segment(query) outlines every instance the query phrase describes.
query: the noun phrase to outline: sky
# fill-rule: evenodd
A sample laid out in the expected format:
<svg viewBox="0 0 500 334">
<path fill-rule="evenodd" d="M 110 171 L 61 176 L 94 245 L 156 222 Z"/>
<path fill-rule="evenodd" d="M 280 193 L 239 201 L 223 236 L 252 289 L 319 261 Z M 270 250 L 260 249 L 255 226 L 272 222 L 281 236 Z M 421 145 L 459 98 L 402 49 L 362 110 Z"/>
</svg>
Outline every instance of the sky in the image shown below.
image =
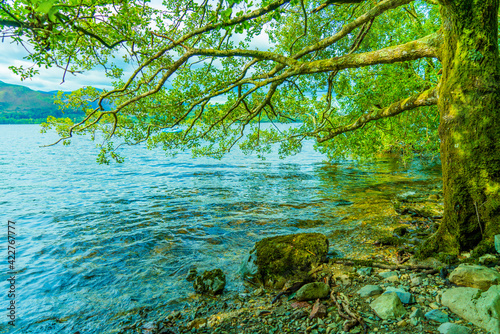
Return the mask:
<svg viewBox="0 0 500 334">
<path fill-rule="evenodd" d="M 19 76 L 15 75 L 8 67 L 13 65 L 17 66 L 22 65 L 26 68 L 32 66 L 32 62 L 22 59 L 27 56 L 27 52 L 23 46 L 12 43 L 10 39 L 6 38 L 0 44 L 0 81 L 11 84 L 22 85 L 38 91 L 55 91 L 59 90 L 66 91 L 72 91 L 85 86 L 92 86 L 101 89 L 108 89 L 112 88 L 110 79 L 106 77 L 103 70 L 99 68 L 94 69 L 78 75 L 66 74 L 64 84 L 62 80 L 65 71 L 55 67 L 47 69 L 43 68 L 39 68 L 40 74 L 31 79 L 21 81 Z M 268 35 L 264 33 L 260 36 L 256 36 L 250 48 L 264 50 L 269 48 Z M 154 0 L 149 4 L 157 8 L 161 8 L 161 0 Z M 128 64 L 128 68 L 124 68 L 125 73 L 132 73 L 134 69 Z M 244 36 L 238 36 L 242 39 Z"/>
<path fill-rule="evenodd" d="M 62 69 L 54 67 L 49 69 L 39 68 L 40 74 L 31 79 L 27 79 L 23 81 L 8 68 L 13 65 L 17 66 L 22 65 L 26 68 L 32 66 L 32 62 L 22 59 L 27 56 L 27 51 L 20 45 L 13 44 L 7 38 L 0 45 L 0 80 L 7 83 L 26 86 L 34 90 L 45 91 L 57 91 L 55 90 L 70 91 L 75 90 L 84 86 L 92 86 L 101 89 L 107 89 L 111 88 L 111 80 L 105 76 L 102 69 L 97 68 L 75 76 L 67 72 L 64 83 L 62 83 L 64 72 Z M 256 38 L 251 48 L 257 48 L 261 50 L 267 49 L 269 45 L 267 34 L 263 34 Z M 125 70 L 126 73 L 131 73 L 134 69 L 129 65 Z"/>
<path fill-rule="evenodd" d="M 27 51 L 20 45 L 12 44 L 7 38 L 0 45 L 1 50 L 0 57 L 0 80 L 7 83 L 26 86 L 34 90 L 45 91 L 52 91 L 56 90 L 69 91 L 75 90 L 84 86 L 93 86 L 97 88 L 111 88 L 110 79 L 105 76 L 102 70 L 96 69 L 75 76 L 71 74 L 67 73 L 63 84 L 62 81 L 64 70 L 55 67 L 47 69 L 40 68 L 40 74 L 31 79 L 21 81 L 19 76 L 15 75 L 8 67 L 13 65 L 17 66 L 22 65 L 29 68 L 33 63 L 22 59 L 27 55 Z"/>
</svg>

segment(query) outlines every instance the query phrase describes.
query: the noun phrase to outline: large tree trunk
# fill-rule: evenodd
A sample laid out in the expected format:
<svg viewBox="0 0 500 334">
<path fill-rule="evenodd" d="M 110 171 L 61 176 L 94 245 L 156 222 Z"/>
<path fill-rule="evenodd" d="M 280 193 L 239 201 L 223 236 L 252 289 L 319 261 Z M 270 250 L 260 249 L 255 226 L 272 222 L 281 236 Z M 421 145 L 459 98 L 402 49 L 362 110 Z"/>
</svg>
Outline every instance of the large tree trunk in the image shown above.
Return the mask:
<svg viewBox="0 0 500 334">
<path fill-rule="evenodd" d="M 437 232 L 423 247 L 423 256 L 435 252 L 457 253 L 475 248 L 479 245 L 490 245 L 494 235 L 500 232 L 500 79 L 498 45 L 498 10 L 499 0 L 441 0 L 441 14 L 443 21 L 444 48 L 442 54 L 443 72 L 439 88 L 438 105 L 440 112 L 440 120 L 439 133 L 441 141 L 441 156 L 443 175 L 444 197 L 444 215 L 443 220 Z"/>
</svg>

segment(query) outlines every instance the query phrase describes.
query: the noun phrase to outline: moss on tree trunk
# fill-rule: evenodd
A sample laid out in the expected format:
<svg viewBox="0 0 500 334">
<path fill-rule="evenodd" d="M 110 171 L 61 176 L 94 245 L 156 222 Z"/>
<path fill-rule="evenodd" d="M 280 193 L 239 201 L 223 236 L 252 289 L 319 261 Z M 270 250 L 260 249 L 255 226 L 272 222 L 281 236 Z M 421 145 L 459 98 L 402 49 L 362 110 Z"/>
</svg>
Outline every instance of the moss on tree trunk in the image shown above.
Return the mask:
<svg viewBox="0 0 500 334">
<path fill-rule="evenodd" d="M 443 21 L 444 48 L 442 54 L 443 73 L 438 92 L 438 105 L 440 112 L 440 120 L 439 133 L 441 141 L 441 156 L 443 175 L 444 197 L 444 215 L 443 220 L 436 234 L 429 239 L 422 249 L 421 255 L 427 256 L 434 252 L 458 253 L 482 245 L 491 243 L 493 236 L 500 232 L 500 79 L 498 45 L 498 10 L 499 0 L 442 0 L 441 13 Z"/>
</svg>

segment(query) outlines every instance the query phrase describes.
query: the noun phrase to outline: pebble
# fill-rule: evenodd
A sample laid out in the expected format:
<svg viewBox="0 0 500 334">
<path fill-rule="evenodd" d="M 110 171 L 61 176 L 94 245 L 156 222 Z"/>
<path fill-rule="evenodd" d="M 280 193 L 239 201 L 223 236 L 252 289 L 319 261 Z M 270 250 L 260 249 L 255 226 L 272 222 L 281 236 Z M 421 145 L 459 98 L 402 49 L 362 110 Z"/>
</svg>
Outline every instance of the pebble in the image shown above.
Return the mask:
<svg viewBox="0 0 500 334">
<path fill-rule="evenodd" d="M 417 276 L 418 277 L 411 278 L 411 284 L 415 286 L 419 286 L 422 285 L 423 281 L 421 277 Z"/>
<path fill-rule="evenodd" d="M 398 322 L 397 325 L 399 327 L 403 327 L 407 325 L 407 321 L 406 320 L 402 320 Z"/>
<path fill-rule="evenodd" d="M 430 302 L 429 307 L 435 310 L 440 308 L 440 306 L 435 303 L 431 303 Z"/>
</svg>

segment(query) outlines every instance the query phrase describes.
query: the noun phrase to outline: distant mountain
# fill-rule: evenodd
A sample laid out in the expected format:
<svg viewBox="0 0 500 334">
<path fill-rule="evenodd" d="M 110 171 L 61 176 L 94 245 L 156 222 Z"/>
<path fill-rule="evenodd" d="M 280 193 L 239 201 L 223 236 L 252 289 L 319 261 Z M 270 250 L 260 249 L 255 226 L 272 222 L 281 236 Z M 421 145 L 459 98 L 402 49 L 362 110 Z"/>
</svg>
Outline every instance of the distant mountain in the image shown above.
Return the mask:
<svg viewBox="0 0 500 334">
<path fill-rule="evenodd" d="M 0 124 L 16 124 L 39 123 L 46 121 L 48 116 L 63 117 L 68 117 L 74 119 L 79 119 L 83 117 L 83 112 L 75 110 L 62 112 L 54 102 L 54 98 L 57 92 L 45 92 L 35 91 L 23 86 L 8 84 L 0 81 Z"/>
</svg>

